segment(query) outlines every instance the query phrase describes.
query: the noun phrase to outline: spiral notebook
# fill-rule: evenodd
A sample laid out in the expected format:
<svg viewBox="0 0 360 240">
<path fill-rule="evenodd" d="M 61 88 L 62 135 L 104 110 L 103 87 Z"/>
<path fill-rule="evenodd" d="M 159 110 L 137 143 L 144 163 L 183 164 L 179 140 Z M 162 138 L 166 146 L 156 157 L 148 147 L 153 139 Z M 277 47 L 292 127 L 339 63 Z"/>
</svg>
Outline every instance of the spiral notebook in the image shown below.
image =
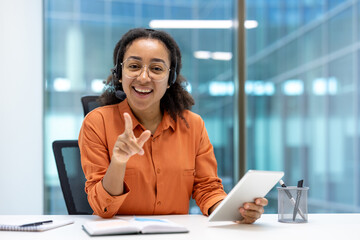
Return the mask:
<svg viewBox="0 0 360 240">
<path fill-rule="evenodd" d="M 52 223 L 42 224 L 43 225 L 25 227 L 21 227 L 22 224 L 4 224 L 0 223 L 0 231 L 17 231 L 36 232 L 40 232 L 68 225 L 74 223 L 74 220 L 54 220 Z"/>
</svg>

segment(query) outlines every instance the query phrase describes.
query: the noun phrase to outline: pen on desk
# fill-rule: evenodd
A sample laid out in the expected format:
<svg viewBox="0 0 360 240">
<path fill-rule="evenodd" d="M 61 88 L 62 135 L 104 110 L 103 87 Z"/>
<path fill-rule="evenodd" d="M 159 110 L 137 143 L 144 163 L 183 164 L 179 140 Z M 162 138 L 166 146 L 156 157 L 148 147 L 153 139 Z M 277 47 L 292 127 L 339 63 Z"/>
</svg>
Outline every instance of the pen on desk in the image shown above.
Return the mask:
<svg viewBox="0 0 360 240">
<path fill-rule="evenodd" d="M 50 220 L 48 220 L 46 221 L 37 222 L 26 224 L 20 225 L 20 227 L 28 227 L 37 226 L 47 223 L 51 223 L 54 221 Z"/>
<path fill-rule="evenodd" d="M 295 205 L 293 213 L 293 221 L 295 221 L 296 216 L 299 209 L 299 205 L 301 196 L 301 190 L 297 190 L 297 196 Z M 301 181 L 298 181 L 297 187 L 300 188 L 304 187 L 303 186 L 303 180 L 299 180 Z"/>
<path fill-rule="evenodd" d="M 296 202 L 295 200 L 289 191 L 288 190 L 284 190 L 290 200 L 290 201 L 295 208 Z M 287 187 L 282 179 L 281 180 L 280 178 L 279 183 L 283 188 L 286 188 Z M 301 209 L 298 209 L 298 212 L 301 217 L 305 220 L 305 217 Z"/>
</svg>

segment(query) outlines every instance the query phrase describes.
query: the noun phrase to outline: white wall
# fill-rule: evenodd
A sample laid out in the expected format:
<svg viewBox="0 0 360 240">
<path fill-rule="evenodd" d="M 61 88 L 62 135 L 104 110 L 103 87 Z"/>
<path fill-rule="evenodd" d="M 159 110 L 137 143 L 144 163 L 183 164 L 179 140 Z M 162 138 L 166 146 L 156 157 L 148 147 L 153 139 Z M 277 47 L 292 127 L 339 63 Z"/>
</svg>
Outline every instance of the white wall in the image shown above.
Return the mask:
<svg viewBox="0 0 360 240">
<path fill-rule="evenodd" d="M 42 149 L 43 143 L 43 61 L 43 23 L 42 0 L 0 0 L 0 7 L 0 214 L 43 214 L 43 153 Z"/>
</svg>

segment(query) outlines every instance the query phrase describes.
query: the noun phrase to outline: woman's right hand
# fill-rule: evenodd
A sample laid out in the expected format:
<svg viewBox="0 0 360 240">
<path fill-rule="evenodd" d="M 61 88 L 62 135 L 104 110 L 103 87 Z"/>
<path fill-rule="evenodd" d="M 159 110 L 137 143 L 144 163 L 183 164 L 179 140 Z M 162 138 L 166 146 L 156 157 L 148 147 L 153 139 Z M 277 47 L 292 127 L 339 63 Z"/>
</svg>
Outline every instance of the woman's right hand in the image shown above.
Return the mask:
<svg viewBox="0 0 360 240">
<path fill-rule="evenodd" d="M 150 137 L 152 133 L 148 130 L 144 131 L 137 139 L 133 132 L 133 126 L 131 117 L 128 113 L 124 113 L 125 129 L 123 133 L 119 135 L 113 149 L 112 161 L 118 161 L 116 162 L 126 163 L 130 157 L 136 154 L 144 155 L 143 145 Z"/>
</svg>

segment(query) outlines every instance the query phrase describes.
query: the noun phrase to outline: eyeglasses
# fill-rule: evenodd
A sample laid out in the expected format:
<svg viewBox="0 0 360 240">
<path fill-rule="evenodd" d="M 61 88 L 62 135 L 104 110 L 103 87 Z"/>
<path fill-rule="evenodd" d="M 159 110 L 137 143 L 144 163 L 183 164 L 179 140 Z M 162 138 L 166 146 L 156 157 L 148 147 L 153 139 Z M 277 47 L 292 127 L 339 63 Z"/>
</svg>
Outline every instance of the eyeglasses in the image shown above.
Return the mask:
<svg viewBox="0 0 360 240">
<path fill-rule="evenodd" d="M 161 62 L 152 62 L 148 65 L 143 64 L 143 62 L 139 60 L 130 58 L 121 63 L 123 73 L 126 77 L 131 79 L 135 79 L 140 76 L 144 68 L 146 67 L 147 73 L 151 80 L 156 82 L 160 82 L 164 80 L 168 77 L 170 70 L 165 63 Z"/>
</svg>

